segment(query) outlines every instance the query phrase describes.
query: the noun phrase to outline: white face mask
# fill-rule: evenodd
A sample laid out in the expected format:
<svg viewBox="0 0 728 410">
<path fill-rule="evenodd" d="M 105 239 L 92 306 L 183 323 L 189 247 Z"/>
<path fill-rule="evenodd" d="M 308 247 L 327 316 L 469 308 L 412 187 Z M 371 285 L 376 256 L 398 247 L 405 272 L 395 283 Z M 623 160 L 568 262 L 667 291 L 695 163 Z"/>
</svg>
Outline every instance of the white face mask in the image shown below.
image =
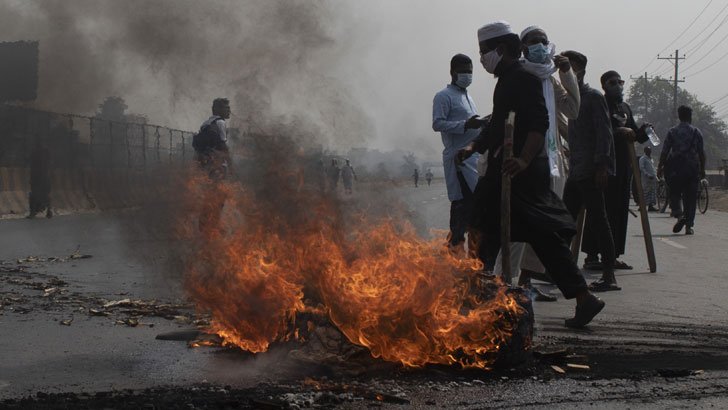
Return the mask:
<svg viewBox="0 0 728 410">
<path fill-rule="evenodd" d="M 481 55 L 481 62 L 485 70 L 490 74 L 494 74 L 496 68 L 503 57 L 497 53 L 497 50 L 492 50 L 487 53 Z"/>
<path fill-rule="evenodd" d="M 472 83 L 472 74 L 464 73 L 461 73 L 457 74 L 457 81 L 454 83 L 458 86 L 464 89 L 468 88 Z"/>
</svg>

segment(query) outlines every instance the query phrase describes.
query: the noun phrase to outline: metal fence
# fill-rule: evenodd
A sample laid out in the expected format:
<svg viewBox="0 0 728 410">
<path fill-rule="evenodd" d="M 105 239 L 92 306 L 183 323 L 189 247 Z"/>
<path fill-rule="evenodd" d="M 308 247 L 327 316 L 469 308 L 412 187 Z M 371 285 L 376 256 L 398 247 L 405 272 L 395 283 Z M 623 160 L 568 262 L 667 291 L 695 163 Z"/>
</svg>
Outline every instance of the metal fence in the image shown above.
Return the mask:
<svg viewBox="0 0 728 410">
<path fill-rule="evenodd" d="M 56 168 L 77 168 L 86 167 L 112 169 L 126 168 L 136 170 L 144 170 L 162 165 L 182 164 L 193 158 L 193 151 L 191 145 L 192 132 L 150 124 L 118 121 L 71 114 L 63 114 L 36 110 L 10 105 L 0 105 L 0 167 L 24 167 L 28 165 L 31 152 L 36 144 L 40 143 L 48 147 L 51 153 L 51 167 Z"/>
</svg>

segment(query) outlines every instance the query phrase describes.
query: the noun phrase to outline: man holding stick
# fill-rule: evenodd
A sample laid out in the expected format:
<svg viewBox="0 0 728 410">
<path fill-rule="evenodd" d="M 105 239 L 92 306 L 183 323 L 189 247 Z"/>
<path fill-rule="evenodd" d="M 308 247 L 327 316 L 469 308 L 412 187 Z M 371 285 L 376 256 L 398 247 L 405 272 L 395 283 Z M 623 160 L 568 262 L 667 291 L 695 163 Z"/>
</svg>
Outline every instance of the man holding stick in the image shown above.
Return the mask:
<svg viewBox="0 0 728 410">
<path fill-rule="evenodd" d="M 560 198 L 550 188 L 549 162 L 545 147 L 545 134 L 550 125 L 540 80 L 525 70 L 519 61 L 521 44 L 519 39 L 508 23 L 500 21 L 483 26 L 478 32 L 481 60 L 485 70 L 499 78 L 494 93 L 494 105 L 491 121 L 478 138 L 459 153 L 459 160 L 464 160 L 475 152 L 488 152 L 488 168 L 486 174 L 479 182 L 475 192 L 476 215 L 475 222 L 486 235 L 485 244 L 497 253 L 500 242 L 501 204 L 502 174 L 511 177 L 511 206 L 510 210 L 512 241 L 529 243 L 567 299 L 577 298 L 576 315 L 565 322 L 566 326 L 578 328 L 587 325 L 603 308 L 605 303 L 589 292 L 584 279 L 572 258 L 568 243 L 575 232 L 575 224 Z M 506 120 L 510 112 L 515 112 L 515 123 L 513 135 L 513 158 L 503 161 L 503 149 Z"/>
</svg>

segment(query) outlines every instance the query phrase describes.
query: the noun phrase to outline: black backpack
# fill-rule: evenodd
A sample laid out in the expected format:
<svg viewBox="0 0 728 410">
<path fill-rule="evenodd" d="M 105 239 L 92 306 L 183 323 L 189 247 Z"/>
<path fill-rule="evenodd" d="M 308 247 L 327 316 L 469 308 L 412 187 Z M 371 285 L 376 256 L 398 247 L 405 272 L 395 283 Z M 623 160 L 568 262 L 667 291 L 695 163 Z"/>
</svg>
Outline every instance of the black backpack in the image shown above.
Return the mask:
<svg viewBox="0 0 728 410">
<path fill-rule="evenodd" d="M 215 119 L 205 126 L 201 128 L 199 132 L 192 137 L 192 146 L 198 154 L 208 154 L 217 149 L 224 149 L 225 144 L 213 130 L 211 126 L 223 117 L 216 117 Z"/>
</svg>

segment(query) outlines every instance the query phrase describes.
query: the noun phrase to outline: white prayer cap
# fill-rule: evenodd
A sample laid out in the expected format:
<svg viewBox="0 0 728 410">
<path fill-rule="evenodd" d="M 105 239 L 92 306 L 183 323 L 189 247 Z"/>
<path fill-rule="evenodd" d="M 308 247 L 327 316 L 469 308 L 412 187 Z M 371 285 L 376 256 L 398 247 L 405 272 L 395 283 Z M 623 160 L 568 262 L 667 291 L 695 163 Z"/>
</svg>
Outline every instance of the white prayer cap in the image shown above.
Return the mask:
<svg viewBox="0 0 728 410">
<path fill-rule="evenodd" d="M 522 40 L 530 33 L 537 30 L 540 30 L 546 32 L 540 26 L 536 25 L 532 25 L 523 30 L 520 35 L 520 39 Z"/>
<path fill-rule="evenodd" d="M 498 21 L 484 25 L 478 31 L 478 41 L 480 42 L 484 41 L 509 34 L 515 34 L 512 29 L 509 23 L 505 21 Z"/>
</svg>

